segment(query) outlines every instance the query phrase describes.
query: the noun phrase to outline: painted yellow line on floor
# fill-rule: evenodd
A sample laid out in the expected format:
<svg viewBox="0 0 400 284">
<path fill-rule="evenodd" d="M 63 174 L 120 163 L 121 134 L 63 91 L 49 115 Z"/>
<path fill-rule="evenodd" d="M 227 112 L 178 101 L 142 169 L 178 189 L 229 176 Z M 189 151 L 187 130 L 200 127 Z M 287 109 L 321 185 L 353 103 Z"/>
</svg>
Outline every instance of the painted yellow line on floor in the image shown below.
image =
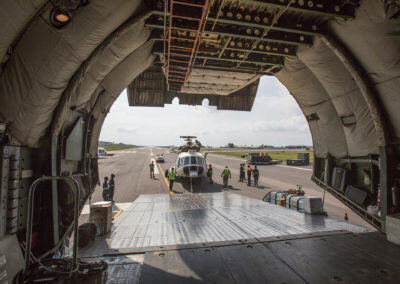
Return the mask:
<svg viewBox="0 0 400 284">
<path fill-rule="evenodd" d="M 116 219 L 123 211 L 124 210 L 119 210 L 112 218 L 112 220 Z"/>
<path fill-rule="evenodd" d="M 168 191 L 169 189 L 169 184 L 168 180 L 165 176 L 163 171 L 159 163 L 157 163 L 157 167 L 158 166 L 162 176 L 163 176 L 165 182 L 167 186 Z M 171 192 L 170 190 L 170 194 L 173 194 L 172 190 Z"/>
</svg>

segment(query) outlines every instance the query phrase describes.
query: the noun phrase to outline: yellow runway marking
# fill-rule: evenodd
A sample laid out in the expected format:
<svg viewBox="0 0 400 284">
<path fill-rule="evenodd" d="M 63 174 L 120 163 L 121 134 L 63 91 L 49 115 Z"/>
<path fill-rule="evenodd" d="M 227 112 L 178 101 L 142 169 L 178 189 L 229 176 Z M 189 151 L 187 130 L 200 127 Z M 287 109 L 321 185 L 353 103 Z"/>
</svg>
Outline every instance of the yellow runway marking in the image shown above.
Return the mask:
<svg viewBox="0 0 400 284">
<path fill-rule="evenodd" d="M 123 211 L 124 210 L 119 210 L 112 218 L 112 220 L 116 219 Z"/>
<path fill-rule="evenodd" d="M 166 177 L 165 176 L 163 171 L 159 163 L 157 163 L 158 166 L 162 176 L 163 176 L 165 182 L 167 186 L 168 191 L 169 189 L 169 183 Z M 173 194 L 172 190 L 171 192 L 170 190 L 170 194 Z"/>
</svg>

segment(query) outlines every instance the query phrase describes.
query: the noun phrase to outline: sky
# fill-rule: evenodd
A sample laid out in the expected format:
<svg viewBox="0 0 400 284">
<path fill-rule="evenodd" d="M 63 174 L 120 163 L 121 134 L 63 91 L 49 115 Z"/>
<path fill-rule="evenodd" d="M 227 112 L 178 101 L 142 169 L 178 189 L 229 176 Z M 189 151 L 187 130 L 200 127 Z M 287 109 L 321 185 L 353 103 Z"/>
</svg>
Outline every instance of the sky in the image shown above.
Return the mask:
<svg viewBox="0 0 400 284">
<path fill-rule="evenodd" d="M 233 111 L 221 111 L 212 106 L 195 106 L 179 105 L 175 99 L 172 105 L 166 104 L 164 108 L 142 107 L 129 107 L 127 97 L 126 90 L 123 91 L 112 107 L 104 123 L 100 136 L 101 141 L 148 146 L 181 145 L 183 141 L 179 136 L 184 135 L 192 135 L 197 136 L 199 141 L 204 145 L 211 146 L 226 146 L 228 142 L 239 146 L 244 145 L 271 145 L 275 146 L 298 145 L 312 145 L 311 135 L 304 115 L 294 99 L 283 85 L 274 76 L 262 76 L 260 82 L 254 104 L 251 112 Z"/>
</svg>

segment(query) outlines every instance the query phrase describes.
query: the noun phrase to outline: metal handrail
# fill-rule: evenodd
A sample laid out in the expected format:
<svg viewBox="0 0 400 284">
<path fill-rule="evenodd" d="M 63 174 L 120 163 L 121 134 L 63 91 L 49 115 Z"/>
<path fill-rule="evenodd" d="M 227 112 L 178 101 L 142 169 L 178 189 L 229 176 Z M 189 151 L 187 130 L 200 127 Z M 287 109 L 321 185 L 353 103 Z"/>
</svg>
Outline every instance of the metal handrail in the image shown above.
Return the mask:
<svg viewBox="0 0 400 284">
<path fill-rule="evenodd" d="M 28 205 L 27 226 L 26 242 L 25 255 L 25 261 L 24 274 L 26 274 L 29 268 L 30 263 L 31 243 L 32 235 L 33 217 L 34 199 L 34 195 L 37 188 L 37 185 L 45 181 L 54 180 L 61 180 L 66 182 L 74 192 L 75 197 L 74 206 L 74 233 L 73 256 L 73 267 L 75 268 L 77 265 L 78 241 L 78 227 L 79 207 L 80 187 L 78 182 L 74 178 L 67 176 L 43 176 L 43 177 L 36 179 L 31 185 L 29 189 Z M 56 215 L 57 213 L 52 212 Z"/>
</svg>

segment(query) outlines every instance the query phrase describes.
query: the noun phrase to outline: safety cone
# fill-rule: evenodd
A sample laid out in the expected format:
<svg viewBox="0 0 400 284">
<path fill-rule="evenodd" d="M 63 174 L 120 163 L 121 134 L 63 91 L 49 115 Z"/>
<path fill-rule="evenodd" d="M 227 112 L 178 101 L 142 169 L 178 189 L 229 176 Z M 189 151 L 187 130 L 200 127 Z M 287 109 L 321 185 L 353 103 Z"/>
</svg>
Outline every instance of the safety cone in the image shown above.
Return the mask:
<svg viewBox="0 0 400 284">
<path fill-rule="evenodd" d="M 344 218 L 345 221 L 348 221 L 348 215 L 349 214 L 345 213 Z"/>
</svg>

